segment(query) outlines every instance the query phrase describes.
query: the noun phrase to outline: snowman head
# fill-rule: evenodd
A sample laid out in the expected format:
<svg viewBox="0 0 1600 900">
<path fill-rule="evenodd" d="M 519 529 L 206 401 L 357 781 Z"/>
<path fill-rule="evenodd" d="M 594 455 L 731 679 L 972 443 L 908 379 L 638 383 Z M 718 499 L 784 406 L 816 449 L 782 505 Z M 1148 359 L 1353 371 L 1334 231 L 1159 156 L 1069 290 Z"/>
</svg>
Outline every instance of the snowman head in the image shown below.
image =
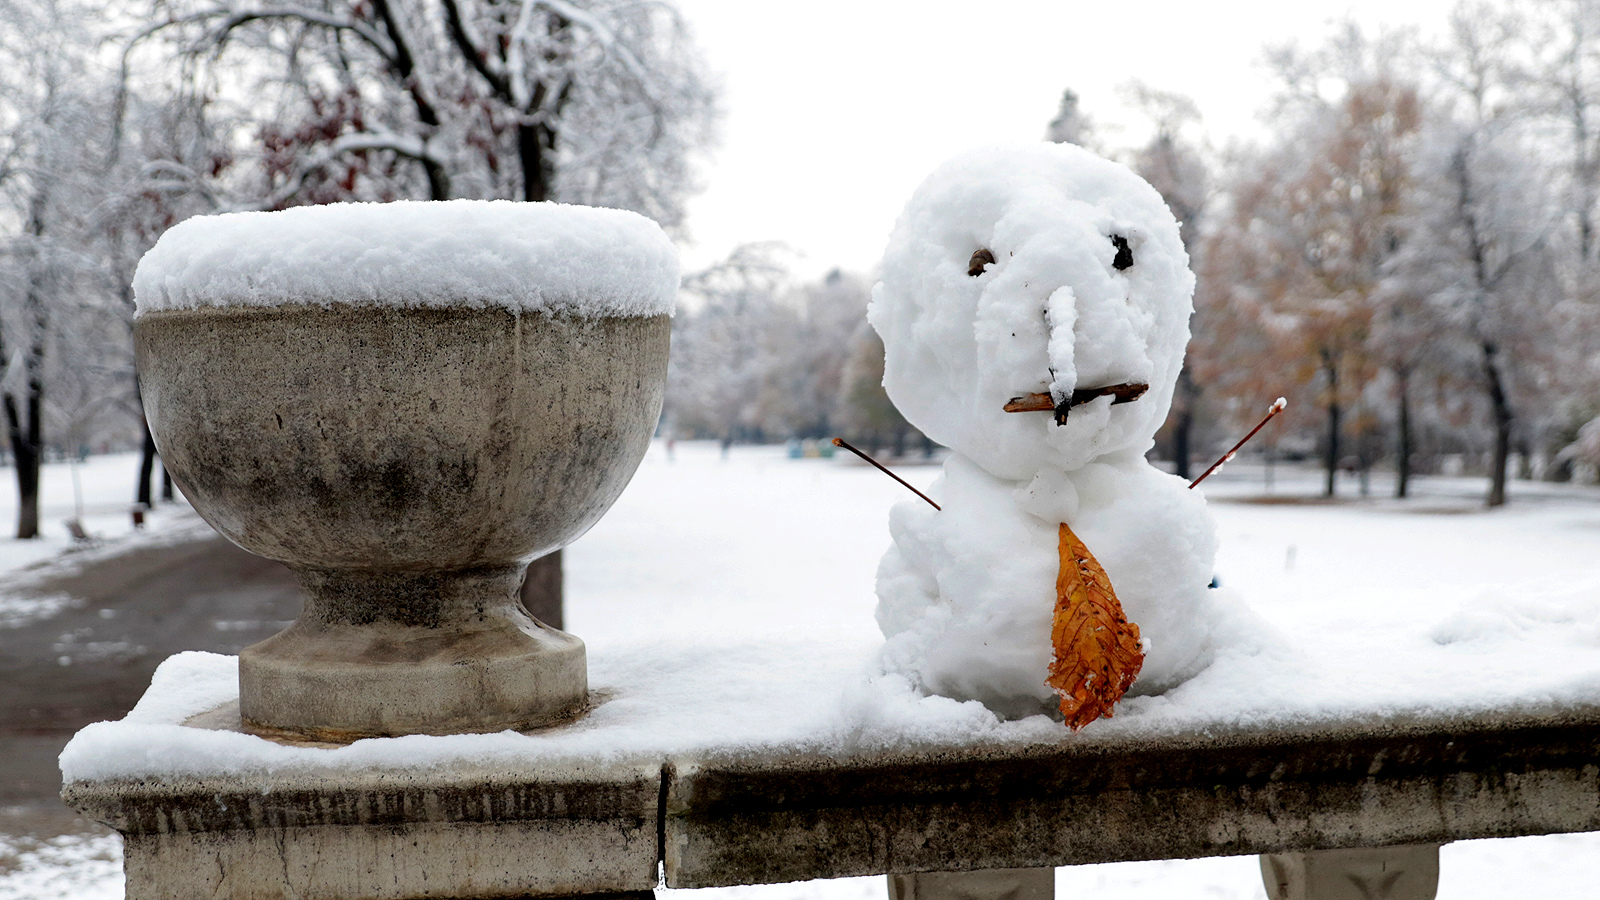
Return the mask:
<svg viewBox="0 0 1600 900">
<path fill-rule="evenodd" d="M 915 427 L 999 477 L 1022 481 L 1047 468 L 1074 470 L 1107 453 L 1148 450 L 1169 409 L 1187 340 L 1194 282 L 1175 219 L 1155 189 L 1128 169 L 1073 145 L 1043 144 L 977 149 L 943 164 L 918 187 L 892 233 L 868 315 L 886 347 L 885 386 L 892 401 Z M 1023 395 L 1049 393 L 1057 412 L 1004 412 L 1007 402 Z M 1069 405 L 1101 388 L 1132 384 L 1149 386 L 1138 399 L 1119 403 L 1109 394 Z"/>
</svg>

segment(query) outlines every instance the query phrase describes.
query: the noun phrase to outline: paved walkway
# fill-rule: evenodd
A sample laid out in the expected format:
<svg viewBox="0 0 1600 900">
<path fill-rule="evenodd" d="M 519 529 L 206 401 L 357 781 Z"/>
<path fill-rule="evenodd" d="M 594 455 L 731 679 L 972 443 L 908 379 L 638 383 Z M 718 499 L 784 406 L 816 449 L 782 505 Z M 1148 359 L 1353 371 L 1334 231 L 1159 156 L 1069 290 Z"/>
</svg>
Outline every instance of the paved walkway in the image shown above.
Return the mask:
<svg viewBox="0 0 1600 900">
<path fill-rule="evenodd" d="M 71 813 L 58 802 L 59 778 L 55 757 L 74 732 L 90 722 L 120 717 L 141 697 L 158 663 L 183 649 L 233 653 L 282 629 L 300 612 L 300 593 L 291 572 L 279 564 L 255 557 L 214 535 L 176 545 L 137 547 L 124 553 L 86 563 L 75 571 L 32 583 L 12 596 L 69 596 L 75 599 L 63 613 L 0 632 L 0 832 L 72 830 Z"/>
</svg>

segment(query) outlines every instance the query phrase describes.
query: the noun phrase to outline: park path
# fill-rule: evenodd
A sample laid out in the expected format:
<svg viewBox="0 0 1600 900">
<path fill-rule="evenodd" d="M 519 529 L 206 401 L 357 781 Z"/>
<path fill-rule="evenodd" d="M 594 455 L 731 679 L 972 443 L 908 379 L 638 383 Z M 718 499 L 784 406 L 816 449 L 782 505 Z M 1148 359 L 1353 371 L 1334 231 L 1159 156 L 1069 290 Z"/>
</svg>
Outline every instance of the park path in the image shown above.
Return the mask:
<svg viewBox="0 0 1600 900">
<path fill-rule="evenodd" d="M 282 629 L 300 612 L 299 586 L 285 566 L 248 554 L 213 533 L 197 533 L 191 540 L 130 546 L 125 552 L 104 554 L 38 578 L 14 579 L 25 583 L 6 589 L 7 596 L 70 598 L 58 614 L 0 630 L 0 833 L 62 833 L 83 828 L 56 798 L 61 784 L 55 758 L 75 731 L 91 722 L 122 717 L 142 695 L 158 663 L 184 649 L 233 653 Z"/>
</svg>

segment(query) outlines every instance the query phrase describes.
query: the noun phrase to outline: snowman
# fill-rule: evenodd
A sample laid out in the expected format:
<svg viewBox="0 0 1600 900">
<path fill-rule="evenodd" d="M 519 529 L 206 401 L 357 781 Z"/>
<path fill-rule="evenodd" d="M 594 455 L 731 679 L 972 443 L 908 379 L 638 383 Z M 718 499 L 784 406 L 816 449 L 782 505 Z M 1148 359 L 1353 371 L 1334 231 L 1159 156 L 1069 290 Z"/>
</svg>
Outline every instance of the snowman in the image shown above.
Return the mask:
<svg viewBox="0 0 1600 900">
<path fill-rule="evenodd" d="M 1005 717 L 1020 717 L 1061 708 L 1075 728 L 1103 714 L 1131 682 L 1130 695 L 1162 693 L 1209 663 L 1217 611 L 1209 589 L 1216 539 L 1202 496 L 1144 459 L 1169 409 L 1185 350 L 1194 282 L 1174 218 L 1155 189 L 1125 167 L 1072 145 L 1043 144 L 979 149 L 946 162 L 917 189 L 893 230 L 868 316 L 886 346 L 884 388 L 908 421 L 952 452 L 931 492 L 941 509 L 915 499 L 897 504 L 889 517 L 893 545 L 879 565 L 877 619 L 886 639 L 880 663 L 927 693 L 980 702 Z M 1057 611 L 1070 589 L 1097 601 L 1113 591 L 1125 622 L 1102 633 L 1126 652 L 1122 670 L 1082 676 L 1121 681 L 1103 707 L 1072 715 L 1055 671 L 1065 665 L 1057 648 L 1064 623 Z"/>
</svg>

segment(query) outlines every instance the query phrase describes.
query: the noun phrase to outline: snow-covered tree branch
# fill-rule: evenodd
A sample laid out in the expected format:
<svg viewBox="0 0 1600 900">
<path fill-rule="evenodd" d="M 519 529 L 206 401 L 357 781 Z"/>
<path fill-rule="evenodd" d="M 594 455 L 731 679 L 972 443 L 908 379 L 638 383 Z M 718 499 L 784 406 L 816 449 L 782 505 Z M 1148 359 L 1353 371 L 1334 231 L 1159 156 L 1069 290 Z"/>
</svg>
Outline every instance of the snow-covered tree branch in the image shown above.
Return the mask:
<svg viewBox="0 0 1600 900">
<path fill-rule="evenodd" d="M 131 36 L 128 53 L 157 68 L 182 62 L 193 101 L 251 125 L 261 143 L 259 161 L 230 171 L 236 189 L 267 207 L 342 199 L 380 200 L 406 196 L 550 199 L 635 209 L 672 229 L 682 228 L 683 202 L 697 184 L 695 170 L 714 135 L 716 91 L 680 18 L 666 3 L 629 0 L 435 0 L 407 5 L 384 0 L 324 0 L 291 4 L 171 0 L 152 0 L 161 22 Z M 256 183 L 237 185 L 248 174 Z"/>
</svg>

